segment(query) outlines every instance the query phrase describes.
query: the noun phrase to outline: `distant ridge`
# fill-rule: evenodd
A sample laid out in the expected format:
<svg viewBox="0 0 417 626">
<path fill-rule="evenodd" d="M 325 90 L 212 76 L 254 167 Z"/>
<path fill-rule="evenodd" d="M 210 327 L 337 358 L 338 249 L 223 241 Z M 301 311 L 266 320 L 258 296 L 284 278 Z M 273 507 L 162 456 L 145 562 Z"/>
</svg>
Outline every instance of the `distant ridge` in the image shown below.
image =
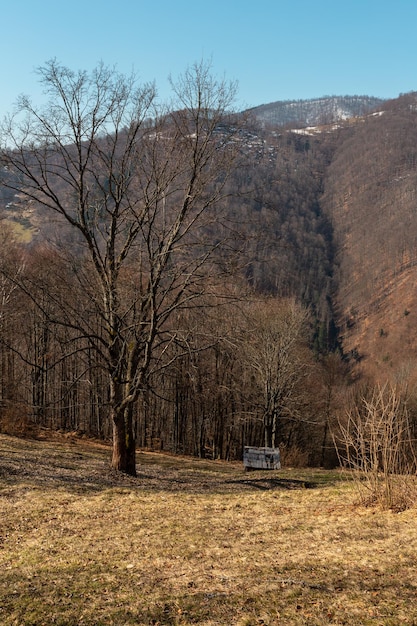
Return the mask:
<svg viewBox="0 0 417 626">
<path fill-rule="evenodd" d="M 369 96 L 325 96 L 320 98 L 305 100 L 279 101 L 254 107 L 249 110 L 259 122 L 272 126 L 280 126 L 295 125 L 299 127 L 333 123 L 339 121 L 368 114 L 369 112 L 379 108 L 387 101 L 383 99 Z"/>
</svg>

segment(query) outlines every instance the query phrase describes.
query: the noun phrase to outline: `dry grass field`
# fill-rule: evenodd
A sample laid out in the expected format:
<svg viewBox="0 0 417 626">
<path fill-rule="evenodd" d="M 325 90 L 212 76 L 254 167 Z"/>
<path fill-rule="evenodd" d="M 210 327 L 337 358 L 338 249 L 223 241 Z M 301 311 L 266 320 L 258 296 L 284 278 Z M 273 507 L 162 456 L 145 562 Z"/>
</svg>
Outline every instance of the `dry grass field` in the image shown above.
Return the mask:
<svg viewBox="0 0 417 626">
<path fill-rule="evenodd" d="M 241 465 L 196 460 L 139 452 L 137 479 L 112 473 L 108 468 L 109 449 L 101 445 L 73 439 L 23 440 L 0 434 L 0 622 L 3 626 L 82 625 L 234 625 L 238 626 L 310 624 L 384 625 L 417 624 L 417 518 L 415 509 L 399 513 L 357 506 L 354 485 L 338 472 L 291 470 L 245 473 Z"/>
</svg>

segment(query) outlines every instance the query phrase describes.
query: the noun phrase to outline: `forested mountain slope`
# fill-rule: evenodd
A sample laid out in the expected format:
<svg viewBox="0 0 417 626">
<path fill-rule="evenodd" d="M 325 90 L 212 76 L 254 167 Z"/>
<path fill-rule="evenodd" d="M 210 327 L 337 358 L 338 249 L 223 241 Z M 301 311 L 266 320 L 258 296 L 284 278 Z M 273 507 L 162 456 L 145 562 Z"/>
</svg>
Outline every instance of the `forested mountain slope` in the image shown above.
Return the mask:
<svg viewBox="0 0 417 626">
<path fill-rule="evenodd" d="M 386 104 L 381 112 L 364 118 L 349 127 L 336 149 L 331 163 L 326 170 L 322 208 L 332 222 L 336 251 L 334 300 L 343 350 L 360 364 L 360 369 L 377 377 L 401 377 L 414 371 L 417 352 L 417 336 L 416 329 L 417 297 L 415 288 L 417 269 L 417 94 L 408 94 Z"/>
<path fill-rule="evenodd" d="M 334 255 L 332 218 L 323 212 L 321 205 L 324 177 L 335 149 L 338 133 L 325 133 L 310 137 L 287 131 L 280 133 L 268 133 L 258 129 L 258 154 L 247 169 L 237 172 L 234 180 L 236 196 L 241 225 L 246 225 L 244 256 L 244 269 L 246 278 L 257 292 L 283 297 L 292 296 L 312 309 L 316 324 L 314 341 L 316 349 L 325 351 L 334 346 L 335 340 L 331 296 Z"/>
<path fill-rule="evenodd" d="M 357 370 L 376 375 L 397 374 L 411 367 L 417 353 L 417 336 L 414 319 L 417 314 L 417 297 L 414 286 L 417 275 L 417 94 L 408 94 L 389 102 L 367 97 L 325 98 L 319 100 L 263 105 L 252 110 L 247 132 L 241 135 L 242 146 L 247 155 L 247 166 L 235 172 L 230 183 L 229 214 L 239 225 L 242 270 L 247 280 L 258 292 L 280 296 L 294 296 L 312 309 L 315 321 L 314 348 L 321 352 L 340 346 L 344 354 Z M 56 226 L 51 222 L 46 223 L 32 205 L 24 207 L 5 189 L 1 189 L 1 215 L 31 232 L 36 241 L 43 236 L 52 237 Z M 319 120 L 332 122 L 312 129 L 304 127 Z M 293 128 L 277 128 L 296 120 Z"/>
<path fill-rule="evenodd" d="M 410 93 L 388 102 L 381 102 L 378 110 L 327 125 L 323 124 L 314 128 L 263 131 L 268 157 L 256 165 L 253 174 L 258 199 L 251 206 L 251 214 L 261 235 L 254 248 L 248 250 L 248 275 L 258 289 L 284 295 L 291 293 L 313 308 L 317 320 L 316 347 L 321 350 L 335 347 L 334 326 L 338 329 L 337 343 L 356 372 L 376 378 L 403 378 L 417 371 L 417 336 L 415 318 L 417 314 L 417 295 L 414 287 L 417 274 L 417 94 Z M 324 118 L 332 103 L 327 102 L 322 112 Z"/>
</svg>

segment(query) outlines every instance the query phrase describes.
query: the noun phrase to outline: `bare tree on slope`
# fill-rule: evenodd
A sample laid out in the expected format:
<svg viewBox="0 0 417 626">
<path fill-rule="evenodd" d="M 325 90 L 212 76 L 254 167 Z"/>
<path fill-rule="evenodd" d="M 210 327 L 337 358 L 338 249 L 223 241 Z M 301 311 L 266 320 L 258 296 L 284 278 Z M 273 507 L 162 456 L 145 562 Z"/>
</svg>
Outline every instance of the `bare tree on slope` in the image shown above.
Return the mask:
<svg viewBox="0 0 417 626">
<path fill-rule="evenodd" d="M 108 375 L 109 387 L 108 399 L 113 428 L 112 468 L 135 475 L 135 447 L 134 406 L 152 372 L 165 365 L 171 343 L 182 341 L 176 320 L 182 308 L 193 306 L 205 293 L 215 270 L 214 252 L 221 249 L 219 208 L 236 150 L 232 125 L 224 125 L 236 92 L 235 84 L 215 79 L 206 64 L 200 63 L 187 70 L 177 82 L 171 81 L 175 102 L 171 110 L 157 111 L 155 86 L 151 85 L 138 86 L 135 77 L 125 77 L 100 64 L 90 73 L 70 70 L 53 60 L 38 70 L 49 99 L 45 108 L 35 107 L 27 97 L 20 97 L 16 114 L 9 117 L 2 126 L 1 155 L 5 184 L 17 192 L 22 202 L 43 211 L 45 220 L 54 215 L 62 233 L 67 232 L 61 252 L 83 292 L 83 305 L 70 294 L 63 300 L 61 288 L 59 303 L 60 316 L 52 321 L 71 327 L 89 350 L 93 349 L 99 354 Z"/>
</svg>

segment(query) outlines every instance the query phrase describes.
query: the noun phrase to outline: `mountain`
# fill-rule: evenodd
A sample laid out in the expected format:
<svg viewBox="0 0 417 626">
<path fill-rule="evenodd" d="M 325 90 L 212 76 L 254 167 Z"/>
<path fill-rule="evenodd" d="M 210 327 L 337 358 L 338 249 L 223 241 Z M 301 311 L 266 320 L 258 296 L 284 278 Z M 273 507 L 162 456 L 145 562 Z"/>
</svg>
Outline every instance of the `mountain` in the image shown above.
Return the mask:
<svg viewBox="0 0 417 626">
<path fill-rule="evenodd" d="M 384 104 L 379 113 L 361 119 L 340 136 L 330 164 L 326 170 L 321 205 L 323 211 L 331 219 L 336 253 L 334 269 L 335 294 L 333 299 L 341 343 L 344 351 L 356 364 L 356 369 L 378 378 L 392 377 L 397 379 L 416 375 L 417 371 L 417 223 L 417 93 L 411 93 Z"/>
<path fill-rule="evenodd" d="M 260 124 L 272 126 L 315 126 L 323 124 L 328 124 L 351 118 L 365 115 L 371 111 L 381 107 L 385 101 L 376 97 L 362 96 L 326 96 L 318 99 L 283 101 L 279 101 L 254 107 L 248 110 Z"/>
<path fill-rule="evenodd" d="M 374 379 L 417 380 L 417 215 L 417 93 L 409 93 L 389 101 L 367 98 L 328 99 L 266 105 L 250 110 L 258 124 L 269 166 L 257 164 L 258 214 L 265 230 L 260 253 L 251 251 L 251 276 L 257 288 L 277 293 L 293 293 L 314 309 L 317 322 L 317 348 L 322 349 L 337 344 L 357 375 Z"/>
<path fill-rule="evenodd" d="M 276 295 L 295 296 L 311 308 L 315 321 L 315 349 L 319 352 L 338 347 L 357 374 L 377 378 L 402 378 L 417 375 L 417 191 L 417 93 L 410 93 L 388 101 L 370 97 L 333 97 L 307 101 L 279 102 L 250 109 L 248 130 L 241 135 L 242 147 L 248 157 L 248 166 L 235 172 L 231 191 L 230 212 L 240 223 L 241 230 L 247 229 L 244 264 L 246 278 L 257 291 Z M 23 213 L 19 203 L 0 188 L 0 215 L 41 236 L 45 226 L 39 213 L 31 206 Z M 52 232 L 54 224 L 45 225 Z"/>
</svg>

